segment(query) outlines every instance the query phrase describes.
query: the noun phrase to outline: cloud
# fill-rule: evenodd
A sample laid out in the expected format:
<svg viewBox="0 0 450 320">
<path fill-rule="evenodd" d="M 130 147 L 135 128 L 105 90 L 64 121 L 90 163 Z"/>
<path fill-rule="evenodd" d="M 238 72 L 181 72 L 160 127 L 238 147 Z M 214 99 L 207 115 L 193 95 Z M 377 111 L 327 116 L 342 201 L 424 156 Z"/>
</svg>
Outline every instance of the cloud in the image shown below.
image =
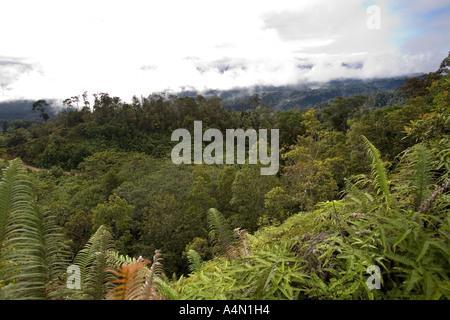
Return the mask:
<svg viewBox="0 0 450 320">
<path fill-rule="evenodd" d="M 0 85 L 1 91 L 6 91 L 10 90 L 9 85 L 20 79 L 21 77 L 25 76 L 31 72 L 32 72 L 34 68 L 33 65 L 20 61 L 20 59 L 8 57 L 4 57 L 0 56 Z"/>
<path fill-rule="evenodd" d="M 0 100 L 19 98 L 65 98 L 85 92 L 106 92 L 128 99 L 132 96 L 187 87 L 199 89 L 226 89 L 256 85 L 278 85 L 293 84 L 305 81 L 325 81 L 339 77 L 352 77 L 361 78 L 391 76 L 415 72 L 433 71 L 447 53 L 449 20 L 446 1 L 395 1 L 388 0 L 298 1 L 280 0 L 211 2 L 206 0 L 188 1 L 173 0 L 157 2 L 134 0 L 126 1 L 51 1 L 3 0 L 0 30 L 9 30 L 0 36 L 0 94 Z M 381 29 L 371 30 L 365 25 L 369 16 L 366 10 L 371 3 L 381 8 Z"/>
</svg>

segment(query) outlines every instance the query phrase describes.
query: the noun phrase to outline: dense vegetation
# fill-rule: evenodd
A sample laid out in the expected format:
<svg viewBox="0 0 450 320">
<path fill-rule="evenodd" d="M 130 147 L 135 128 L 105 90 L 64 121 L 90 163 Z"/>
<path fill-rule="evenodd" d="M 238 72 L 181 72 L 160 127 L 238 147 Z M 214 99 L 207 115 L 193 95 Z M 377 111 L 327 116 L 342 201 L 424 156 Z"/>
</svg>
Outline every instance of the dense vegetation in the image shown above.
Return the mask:
<svg viewBox="0 0 450 320">
<path fill-rule="evenodd" d="M 338 97 L 328 104 L 315 108 L 275 111 L 255 94 L 248 103 L 254 108 L 243 111 L 225 109 L 218 98 L 196 98 L 155 95 L 128 103 L 104 93 L 95 96 L 92 107 L 86 95 L 66 99 L 67 110 L 53 119 L 28 125 L 7 123 L 0 138 L 3 171 L 0 188 L 0 299 L 378 299 L 448 299 L 450 295 L 450 211 L 448 190 L 450 185 L 449 104 L 450 79 L 447 58 L 437 72 L 410 80 L 399 91 L 408 97 L 404 104 L 384 106 L 377 95 Z M 262 176 L 257 165 L 174 165 L 170 158 L 172 131 L 178 128 L 193 129 L 193 120 L 203 120 L 203 129 L 251 128 L 280 129 L 281 167 L 277 176 Z M 381 290 L 370 290 L 366 284 L 371 264 L 381 269 Z M 67 288 L 70 266 L 76 266 L 81 271 L 81 289 Z M 23 162 L 43 170 L 27 170 Z M 45 113 L 42 100 L 35 107 Z"/>
</svg>

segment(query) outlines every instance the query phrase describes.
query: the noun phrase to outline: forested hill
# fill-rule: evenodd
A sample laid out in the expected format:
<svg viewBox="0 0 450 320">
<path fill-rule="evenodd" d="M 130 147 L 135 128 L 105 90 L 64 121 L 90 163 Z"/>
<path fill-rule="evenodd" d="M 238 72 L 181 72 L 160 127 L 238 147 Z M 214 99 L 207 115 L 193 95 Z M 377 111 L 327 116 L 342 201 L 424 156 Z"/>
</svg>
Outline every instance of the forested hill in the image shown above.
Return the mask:
<svg viewBox="0 0 450 320">
<path fill-rule="evenodd" d="M 319 107 L 323 105 L 329 106 L 334 98 L 339 96 L 346 97 L 360 94 L 373 96 L 373 100 L 379 106 L 386 106 L 404 103 L 404 98 L 401 92 L 394 90 L 397 88 L 404 85 L 406 77 L 391 78 L 363 80 L 350 79 L 346 80 L 336 80 L 325 83 L 312 83 L 307 85 L 285 86 L 257 86 L 249 88 L 240 88 L 229 90 L 208 90 L 204 92 L 194 91 L 182 91 L 175 94 L 178 97 L 196 97 L 200 94 L 206 98 L 220 97 L 222 105 L 227 109 L 240 111 L 250 109 L 249 99 L 256 93 L 261 99 L 261 103 L 270 105 L 272 109 L 281 111 L 301 107 L 299 108 Z M 9 121 L 16 120 L 32 120 L 43 121 L 38 111 L 31 112 L 34 101 L 30 100 L 15 100 L 11 101 L 0 102 L 0 123 L 5 120 Z M 57 105 L 56 101 L 47 101 L 51 105 L 46 108 L 46 111 L 52 119 L 59 110 L 50 106 L 53 104 Z"/>
<path fill-rule="evenodd" d="M 31 100 L 14 100 L 10 101 L 0 102 L 0 123 L 5 120 L 9 121 L 16 120 L 27 120 L 42 121 L 39 111 L 32 111 L 32 106 L 35 101 Z M 51 118 L 56 114 L 54 109 L 49 106 L 46 111 Z"/>
<path fill-rule="evenodd" d="M 322 103 L 329 104 L 331 100 L 338 96 L 347 97 L 360 94 L 367 95 L 378 95 L 380 106 L 399 104 L 405 101 L 400 92 L 394 90 L 399 87 L 405 85 L 405 80 L 418 75 L 411 75 L 407 77 L 384 78 L 363 80 L 357 79 L 334 80 L 326 83 L 312 83 L 300 85 L 284 86 L 257 86 L 249 88 L 238 88 L 230 90 L 208 90 L 204 92 L 200 92 L 195 90 L 188 90 L 175 94 L 179 97 L 195 97 L 200 94 L 205 97 L 220 97 L 223 104 L 226 108 L 233 110 L 245 110 L 250 108 L 248 101 L 251 96 L 257 93 L 263 104 L 268 104 L 275 110 L 287 110 L 299 107 L 302 108 L 308 108 Z"/>
<path fill-rule="evenodd" d="M 205 128 L 209 127 L 224 130 L 228 128 L 280 129 L 280 147 L 286 147 L 294 143 L 298 135 L 304 133 L 305 127 L 299 125 L 303 119 L 307 110 L 312 109 L 316 110 L 315 116 L 325 128 L 345 133 L 350 127 L 350 120 L 366 115 L 377 109 L 390 107 L 394 110 L 405 104 L 406 98 L 414 97 L 411 91 L 423 95 L 436 75 L 404 79 L 391 79 L 364 81 L 349 80 L 331 83 L 321 89 L 300 89 L 290 91 L 286 88 L 261 88 L 261 94 L 242 95 L 244 92 L 228 92 L 207 97 L 200 95 L 194 97 L 170 95 L 164 93 L 151 95 L 146 98 L 133 97 L 132 101 L 126 102 L 119 97 L 111 96 L 107 93 L 93 94 L 93 104 L 87 93 L 64 100 L 64 107 L 56 116 L 51 110 L 52 101 L 39 100 L 33 103 L 26 101 L 19 102 L 15 105 L 25 118 L 41 119 L 41 121 L 3 121 L 0 139 L 0 150 L 5 150 L 9 159 L 19 157 L 26 162 L 37 167 L 48 168 L 55 166 L 67 170 L 74 169 L 87 157 L 101 151 L 114 150 L 128 152 L 142 152 L 157 158 L 167 158 L 174 144 L 170 139 L 172 131 L 178 128 L 192 128 L 193 120 L 202 120 Z M 405 142 L 396 142 L 383 151 L 395 156 L 398 149 L 390 150 Z M 312 105 L 298 105 L 297 102 L 310 99 L 322 102 Z M 386 124 L 385 128 L 395 125 L 406 124 L 410 117 L 396 124 L 391 122 Z M 14 103 L 6 104 L 10 118 Z M 398 132 L 401 127 L 391 128 L 391 135 Z M 360 94 L 352 95 L 357 92 L 371 92 L 365 95 Z"/>
<path fill-rule="evenodd" d="M 407 99 L 403 104 L 374 107 L 373 96 L 360 95 L 333 98 L 329 106 L 283 111 L 275 110 L 260 101 L 259 95 L 251 95 L 249 110 L 235 111 L 224 108 L 219 98 L 165 96 L 155 95 L 128 103 L 104 93 L 95 96 L 94 104 L 75 96 L 65 101 L 71 108 L 53 118 L 23 126 L 23 120 L 6 122 L 0 135 L 0 159 L 0 192 L 0 299 L 225 299 L 229 300 L 298 299 L 450 299 L 450 89 L 450 55 L 437 72 L 407 80 L 400 90 Z M 195 120 L 203 121 L 203 129 L 216 128 L 223 132 L 228 128 L 279 129 L 279 170 L 276 175 L 260 175 L 261 164 L 175 164 L 171 158 L 171 133 L 179 127 L 192 131 Z M 43 116 L 46 103 L 34 104 Z M 24 163 L 49 170 L 28 170 Z"/>
</svg>

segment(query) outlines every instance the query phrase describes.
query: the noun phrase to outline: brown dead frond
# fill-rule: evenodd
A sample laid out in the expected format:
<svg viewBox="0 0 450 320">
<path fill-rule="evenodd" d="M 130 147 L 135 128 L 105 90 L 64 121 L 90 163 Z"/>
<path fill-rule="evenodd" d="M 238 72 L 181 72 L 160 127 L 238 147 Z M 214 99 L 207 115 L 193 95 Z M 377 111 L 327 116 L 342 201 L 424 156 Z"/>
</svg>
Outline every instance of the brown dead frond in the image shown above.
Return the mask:
<svg viewBox="0 0 450 320">
<path fill-rule="evenodd" d="M 116 270 L 107 270 L 118 278 L 109 282 L 115 284 L 117 285 L 109 291 L 107 299 L 112 300 L 141 300 L 145 299 L 144 285 L 146 280 L 146 273 L 144 269 L 151 262 L 149 260 L 141 259 L 131 264 L 126 264 L 118 265 Z"/>
</svg>

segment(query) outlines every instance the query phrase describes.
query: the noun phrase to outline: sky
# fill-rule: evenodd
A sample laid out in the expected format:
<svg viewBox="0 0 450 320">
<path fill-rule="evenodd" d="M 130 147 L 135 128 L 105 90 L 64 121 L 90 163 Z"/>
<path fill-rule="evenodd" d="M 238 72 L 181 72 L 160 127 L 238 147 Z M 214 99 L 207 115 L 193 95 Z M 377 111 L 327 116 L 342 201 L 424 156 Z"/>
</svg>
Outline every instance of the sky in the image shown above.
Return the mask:
<svg viewBox="0 0 450 320">
<path fill-rule="evenodd" d="M 450 0 L 276 0 L 229 0 L 225 1 L 181 0 L 152 1 L 148 0 L 88 0 L 0 0 L 0 101 L 19 99 L 63 99 L 78 95 L 105 92 L 129 101 L 132 96 L 147 96 L 154 93 L 192 89 L 198 90 L 217 89 L 221 90 L 259 85 L 291 85 L 322 82 L 343 78 L 377 78 L 435 71 L 450 50 Z"/>
</svg>

